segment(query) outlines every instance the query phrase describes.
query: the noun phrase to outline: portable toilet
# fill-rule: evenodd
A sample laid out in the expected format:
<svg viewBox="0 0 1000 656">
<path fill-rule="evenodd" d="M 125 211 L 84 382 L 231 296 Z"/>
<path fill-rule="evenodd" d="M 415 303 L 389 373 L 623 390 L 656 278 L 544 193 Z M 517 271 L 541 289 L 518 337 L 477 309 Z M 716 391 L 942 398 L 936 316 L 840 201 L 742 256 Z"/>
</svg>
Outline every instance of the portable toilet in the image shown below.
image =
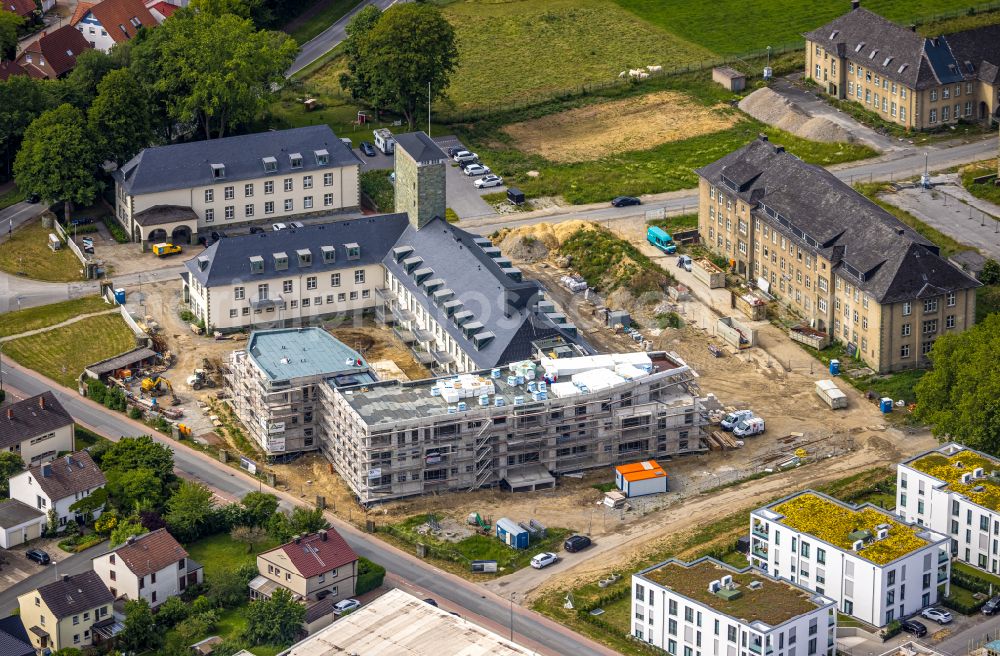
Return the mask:
<svg viewBox="0 0 1000 656">
<path fill-rule="evenodd" d="M 126 293 L 124 288 L 118 288 L 114 290 L 114 298 L 116 303 L 120 305 L 124 305 L 126 301 Z"/>
<path fill-rule="evenodd" d="M 628 497 L 633 497 L 666 492 L 668 491 L 668 478 L 666 473 L 655 460 L 650 460 L 617 466 L 615 469 L 616 473 L 616 486 Z"/>
<path fill-rule="evenodd" d="M 880 399 L 879 407 L 882 413 L 886 414 L 892 412 L 893 406 L 893 399 L 886 397 Z"/>
<path fill-rule="evenodd" d="M 839 359 L 831 359 L 829 367 L 830 374 L 835 376 L 840 374 L 840 363 Z"/>
<path fill-rule="evenodd" d="M 507 518 L 501 518 L 496 523 L 496 537 L 509 546 L 518 549 L 527 549 L 529 545 L 530 534 L 527 530 L 521 527 L 515 522 Z"/>
</svg>

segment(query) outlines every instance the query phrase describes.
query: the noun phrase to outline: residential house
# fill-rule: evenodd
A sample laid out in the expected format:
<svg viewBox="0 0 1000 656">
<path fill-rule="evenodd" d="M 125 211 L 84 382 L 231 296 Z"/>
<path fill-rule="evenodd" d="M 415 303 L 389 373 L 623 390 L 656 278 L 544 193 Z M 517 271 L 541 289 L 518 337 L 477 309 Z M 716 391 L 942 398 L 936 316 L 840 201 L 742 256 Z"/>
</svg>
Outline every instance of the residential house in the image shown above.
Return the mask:
<svg viewBox="0 0 1000 656">
<path fill-rule="evenodd" d="M 994 573 L 1000 573 L 1000 507 L 997 492 L 1000 488 L 1000 459 L 955 443 L 948 443 L 897 465 L 897 496 L 896 513 L 908 520 L 951 537 L 950 553 L 959 560 L 977 568 Z"/>
<path fill-rule="evenodd" d="M 125 42 L 134 38 L 142 28 L 151 28 L 159 24 L 142 0 L 102 0 L 97 3 L 79 2 L 70 23 L 87 40 L 91 47 L 107 52 L 116 44 Z"/>
<path fill-rule="evenodd" d="M 19 616 L 11 615 L 0 620 L 0 654 L 7 656 L 35 656 L 35 650 Z"/>
<path fill-rule="evenodd" d="M 61 452 L 72 451 L 74 447 L 74 421 L 52 393 L 48 391 L 36 396 L 8 404 L 4 409 L 0 410 L 0 450 L 7 450 L 18 454 L 27 466 L 34 465 L 44 461 L 51 461 Z"/>
<path fill-rule="evenodd" d="M 645 569 L 632 576 L 632 634 L 635 639 L 648 643 L 671 654 L 782 654 L 786 656 L 835 655 L 837 612 L 835 601 L 787 581 L 772 579 L 759 570 L 748 568 L 739 569 L 705 556 L 690 563 L 672 559 Z"/>
<path fill-rule="evenodd" d="M 74 68 L 78 55 L 91 46 L 76 29 L 68 24 L 51 32 L 43 32 L 40 38 L 25 47 L 16 58 L 16 63 L 32 77 L 40 79 L 54 79 L 61 78 Z"/>
<path fill-rule="evenodd" d="M 856 103 L 886 121 L 917 130 L 945 127 L 960 120 L 990 123 L 1000 115 L 1000 26 L 992 25 L 928 38 L 916 32 L 916 27 L 898 25 L 860 6 L 860 0 L 853 0 L 849 12 L 806 34 L 805 77 L 815 82 L 823 92 L 840 99 Z"/>
<path fill-rule="evenodd" d="M 750 563 L 773 577 L 785 579 L 837 601 L 840 611 L 878 628 L 902 619 L 938 602 L 940 584 L 948 595 L 950 574 L 949 537 L 924 527 L 900 521 L 894 514 L 869 504 L 852 505 L 808 489 L 751 512 L 751 537 Z"/>
<path fill-rule="evenodd" d="M 47 514 L 54 509 L 57 520 L 58 531 L 64 530 L 69 521 L 83 521 L 83 516 L 70 508 L 78 501 L 89 496 L 106 485 L 106 478 L 87 451 L 79 451 L 51 461 L 35 464 L 10 479 L 10 497 Z M 94 519 L 100 516 L 103 508 L 99 508 L 93 514 Z"/>
<path fill-rule="evenodd" d="M 811 328 L 830 335 L 870 368 L 883 373 L 929 365 L 929 353 L 937 336 L 960 332 L 974 325 L 977 281 L 941 256 L 939 247 L 822 168 L 807 164 L 763 136 L 699 170 L 699 229 L 701 241 L 714 253 L 729 260 L 735 273 L 772 295 Z"/>
<path fill-rule="evenodd" d="M 47 516 L 45 512 L 15 499 L 0 500 L 0 548 L 9 549 L 40 537 L 44 531 L 47 523 Z"/>
<path fill-rule="evenodd" d="M 68 648 L 82 649 L 113 635 L 115 629 L 112 608 L 114 597 L 94 571 L 88 571 L 75 575 L 63 575 L 59 580 L 18 596 L 19 615 L 30 636 L 32 646 L 41 653 Z"/>
<path fill-rule="evenodd" d="M 32 20 L 35 16 L 37 11 L 37 7 L 34 0 L 3 0 L 0 4 L 0 9 L 13 13 L 27 20 Z M 55 4 L 54 0 L 46 0 L 45 4 L 50 8 Z"/>
<path fill-rule="evenodd" d="M 15 75 L 28 75 L 27 71 L 14 61 L 0 61 L 0 81 L 4 81 Z"/>
<path fill-rule="evenodd" d="M 203 583 L 203 567 L 191 559 L 186 551 L 165 529 L 161 528 L 144 535 L 129 537 L 124 544 L 105 554 L 93 558 L 93 569 L 108 588 L 116 599 L 138 600 L 144 599 L 154 608 L 166 601 L 169 597 L 178 596 L 189 586 Z"/>
<path fill-rule="evenodd" d="M 146 245 L 159 242 L 195 243 L 199 234 L 262 222 L 283 222 L 308 215 L 357 209 L 360 203 L 360 161 L 326 124 L 147 148 L 114 171 L 117 219 L 136 242 Z"/>
<path fill-rule="evenodd" d="M 338 532 L 333 528 L 302 536 L 296 536 L 294 540 L 258 555 L 257 564 L 259 575 L 249 583 L 252 599 L 270 598 L 277 589 L 282 588 L 288 590 L 294 598 L 308 604 L 327 599 L 334 602 L 351 597 L 354 593 L 358 574 L 358 557 Z"/>
</svg>

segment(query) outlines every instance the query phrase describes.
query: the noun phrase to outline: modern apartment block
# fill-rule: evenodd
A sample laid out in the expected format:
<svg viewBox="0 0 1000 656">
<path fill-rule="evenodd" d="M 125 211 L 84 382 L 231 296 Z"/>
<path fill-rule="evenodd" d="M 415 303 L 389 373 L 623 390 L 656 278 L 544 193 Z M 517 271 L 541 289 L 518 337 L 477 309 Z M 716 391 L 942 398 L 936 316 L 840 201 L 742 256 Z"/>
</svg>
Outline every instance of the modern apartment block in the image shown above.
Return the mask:
<svg viewBox="0 0 1000 656">
<path fill-rule="evenodd" d="M 322 450 L 363 505 L 443 490 L 470 490 L 498 484 L 515 491 L 552 487 L 555 474 L 704 451 L 702 433 L 706 419 L 696 392 L 696 373 L 674 353 L 651 352 L 523 361 L 510 366 L 466 375 L 409 382 L 387 381 L 361 386 L 320 386 L 326 410 L 322 417 Z"/>
<path fill-rule="evenodd" d="M 901 522 L 893 514 L 869 504 L 859 506 L 845 503 L 823 494 L 808 490 L 790 496 L 754 511 L 750 514 L 751 534 L 750 563 L 776 578 L 785 579 L 835 600 L 841 612 L 877 627 L 908 616 L 938 602 L 938 586 L 944 583 L 946 596 L 949 588 L 950 562 L 947 537 L 924 527 Z"/>
<path fill-rule="evenodd" d="M 900 26 L 860 6 L 860 0 L 852 0 L 851 11 L 806 34 L 806 58 L 805 75 L 831 96 L 856 103 L 887 121 L 918 130 L 942 127 L 962 120 L 988 122 L 997 118 L 1000 105 L 1000 25 L 987 26 L 935 37 L 925 37 L 917 33 L 915 26 Z"/>
<path fill-rule="evenodd" d="M 905 519 L 951 537 L 950 553 L 960 560 L 986 571 L 1000 573 L 1000 486 L 1000 459 L 952 442 L 899 464 L 897 468 L 897 498 L 896 513 Z"/>
<path fill-rule="evenodd" d="M 135 242 L 145 244 L 168 241 L 180 244 L 195 243 L 199 234 L 263 222 L 283 222 L 307 215 L 331 213 L 358 208 L 360 201 L 359 173 L 361 161 L 325 124 L 313 126 L 147 148 L 114 171 L 116 217 Z"/>
<path fill-rule="evenodd" d="M 889 372 L 928 365 L 928 354 L 937 336 L 963 331 L 974 324 L 977 281 L 941 257 L 937 246 L 822 168 L 808 164 L 762 137 L 699 170 L 699 229 L 701 241 L 714 253 L 728 259 L 737 273 L 772 295 L 813 328 L 846 345 L 848 351 L 877 372 Z"/>
<path fill-rule="evenodd" d="M 712 654 L 716 656 L 745 656 L 768 654 L 784 656 L 834 655 L 836 651 L 837 606 L 835 601 L 787 581 L 773 579 L 753 568 L 738 569 L 708 557 L 688 563 L 673 559 L 645 569 L 632 576 L 632 635 L 673 655 Z"/>
<path fill-rule="evenodd" d="M 323 411 L 319 387 L 327 385 L 353 385 L 375 383 L 374 379 L 361 355 L 320 328 L 259 330 L 251 334 L 245 349 L 234 351 L 229 358 L 229 368 L 226 379 L 231 394 L 230 405 L 245 427 L 250 438 L 270 457 L 319 449 L 319 418 Z"/>
</svg>

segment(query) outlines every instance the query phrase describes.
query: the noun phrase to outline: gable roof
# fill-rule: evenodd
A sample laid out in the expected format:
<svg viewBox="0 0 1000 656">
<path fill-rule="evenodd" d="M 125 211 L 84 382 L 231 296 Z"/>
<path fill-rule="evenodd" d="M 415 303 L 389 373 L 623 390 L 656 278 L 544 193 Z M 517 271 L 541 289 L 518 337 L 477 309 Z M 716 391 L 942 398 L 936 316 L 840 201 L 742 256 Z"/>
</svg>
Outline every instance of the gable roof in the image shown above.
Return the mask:
<svg viewBox="0 0 1000 656">
<path fill-rule="evenodd" d="M 29 438 L 72 424 L 74 420 L 59 402 L 51 391 L 46 392 L 8 405 L 0 410 L 0 449 L 5 450 Z"/>
<path fill-rule="evenodd" d="M 209 140 L 146 148 L 114 172 L 114 177 L 129 195 L 145 194 L 176 189 L 185 189 L 259 178 L 266 176 L 276 177 L 293 172 L 328 171 L 339 167 L 360 165 L 360 160 L 333 132 L 327 124 L 285 130 L 269 131 Z M 274 158 L 275 171 L 265 172 L 264 158 Z M 301 166 L 292 169 L 291 154 L 299 154 L 302 158 Z M 213 165 L 224 165 L 224 178 L 215 178 Z M 318 158 L 321 151 L 326 151 L 328 164 L 320 164 Z"/>
<path fill-rule="evenodd" d="M 103 0 L 90 7 L 89 12 L 101 25 L 116 43 L 121 43 L 135 37 L 140 29 L 144 27 L 150 28 L 159 24 L 146 7 L 142 0 Z M 88 12 L 77 18 L 77 11 L 74 15 L 74 20 L 81 20 Z"/>
<path fill-rule="evenodd" d="M 27 17 L 37 10 L 36 3 L 32 0 L 3 0 L 0 4 L 0 9 L 9 11 L 23 17 Z"/>
<path fill-rule="evenodd" d="M 75 67 L 77 56 L 83 51 L 92 47 L 79 31 L 70 25 L 65 25 L 50 33 L 44 34 L 38 40 L 27 46 L 18 57 L 18 63 L 34 77 L 42 77 L 55 78 L 63 75 Z M 26 58 L 27 54 L 40 55 L 46 60 L 44 64 L 37 60 L 27 63 Z"/>
<path fill-rule="evenodd" d="M 302 577 L 309 578 L 323 574 L 358 560 L 358 556 L 337 531 L 331 528 L 304 536 L 260 555 L 265 558 L 270 554 L 280 551 L 284 552 Z"/>
<path fill-rule="evenodd" d="M 16 75 L 28 75 L 28 72 L 19 64 L 14 61 L 0 61 L 0 81 L 6 80 L 10 77 Z"/>
<path fill-rule="evenodd" d="M 84 18 L 97 3 L 79 1 L 70 22 L 70 25 L 75 26 Z"/>
<path fill-rule="evenodd" d="M 393 136 L 397 145 L 402 147 L 410 157 L 419 163 L 425 163 L 443 160 L 447 159 L 447 157 L 438 145 L 423 131 L 416 131 Z"/>
<path fill-rule="evenodd" d="M 114 597 L 95 571 L 89 570 L 73 576 L 65 576 L 54 582 L 38 588 L 37 592 L 58 620 L 100 606 L 113 603 Z"/>
<path fill-rule="evenodd" d="M 163 20 L 170 17 L 176 10 L 181 7 L 162 0 L 148 7 L 151 13 L 161 24 Z"/>
<path fill-rule="evenodd" d="M 762 137 L 695 172 L 727 193 L 736 195 L 747 203 L 755 215 L 763 217 L 790 240 L 809 251 L 821 254 L 832 262 L 839 275 L 852 277 L 854 284 L 871 295 L 880 303 L 891 303 L 975 287 L 980 284 L 940 257 L 937 246 L 821 167 L 808 164 Z"/>
<path fill-rule="evenodd" d="M 34 656 L 35 652 L 28 635 L 19 616 L 13 615 L 0 619 L 0 654 L 7 656 Z"/>
<path fill-rule="evenodd" d="M 982 27 L 949 34 L 943 37 L 946 41 L 962 71 L 968 76 L 974 76 L 986 83 L 995 83 L 1000 65 L 1000 25 L 990 25 Z"/>
<path fill-rule="evenodd" d="M 103 486 L 106 482 L 106 478 L 87 451 L 79 451 L 54 460 L 50 463 L 39 464 L 29 467 L 27 471 L 36 481 L 41 489 L 53 503 L 57 501 L 91 489 Z"/>
<path fill-rule="evenodd" d="M 155 531 L 139 536 L 131 538 L 112 552 L 118 557 L 133 574 L 140 578 L 161 570 L 176 563 L 183 558 L 188 558 L 188 553 L 164 527 Z"/>
</svg>

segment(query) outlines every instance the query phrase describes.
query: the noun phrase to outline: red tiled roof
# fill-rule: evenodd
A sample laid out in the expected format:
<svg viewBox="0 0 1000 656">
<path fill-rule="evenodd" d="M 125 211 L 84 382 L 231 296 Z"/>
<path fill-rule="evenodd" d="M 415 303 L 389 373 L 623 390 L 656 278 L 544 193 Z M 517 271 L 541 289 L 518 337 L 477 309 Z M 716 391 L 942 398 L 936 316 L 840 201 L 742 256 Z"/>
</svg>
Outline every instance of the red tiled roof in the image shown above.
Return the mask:
<svg viewBox="0 0 1000 656">
<path fill-rule="evenodd" d="M 149 9 L 154 9 L 158 12 L 165 18 L 169 18 L 179 7 L 162 0 L 153 4 Z"/>
<path fill-rule="evenodd" d="M 0 81 L 5 80 L 14 75 L 26 75 L 29 73 L 21 66 L 13 61 L 0 61 Z"/>
<path fill-rule="evenodd" d="M 305 578 L 310 578 L 330 571 L 355 561 L 359 558 L 339 533 L 332 529 L 302 537 L 298 543 L 294 541 L 278 547 L 271 552 L 279 550 L 284 552 L 301 575 Z"/>
<path fill-rule="evenodd" d="M 75 28 L 68 24 L 48 34 L 44 34 L 40 39 L 29 45 L 18 57 L 17 63 L 26 69 L 31 76 L 54 78 L 58 77 L 75 67 L 76 58 L 82 51 L 91 47 L 81 33 Z M 32 55 L 32 62 L 27 62 L 28 55 Z M 44 64 L 39 60 L 38 55 L 44 60 Z"/>
<path fill-rule="evenodd" d="M 83 19 L 88 12 L 94 7 L 96 3 L 82 2 L 81 0 L 78 4 L 70 21 L 70 25 L 76 26 L 79 21 Z"/>
<path fill-rule="evenodd" d="M 3 0 L 0 3 L 0 7 L 5 10 L 10 11 L 21 16 L 26 17 L 32 14 L 37 9 L 35 2 L 32 0 Z"/>
<path fill-rule="evenodd" d="M 143 577 L 163 569 L 188 556 L 188 552 L 164 529 L 157 530 L 137 537 L 130 543 L 123 544 L 112 552 L 138 577 Z"/>
<path fill-rule="evenodd" d="M 154 28 L 158 23 L 141 0 L 104 0 L 91 7 L 90 12 L 100 23 L 116 43 L 127 41 L 136 35 L 140 27 Z M 139 23 L 138 28 L 133 20 Z"/>
</svg>

